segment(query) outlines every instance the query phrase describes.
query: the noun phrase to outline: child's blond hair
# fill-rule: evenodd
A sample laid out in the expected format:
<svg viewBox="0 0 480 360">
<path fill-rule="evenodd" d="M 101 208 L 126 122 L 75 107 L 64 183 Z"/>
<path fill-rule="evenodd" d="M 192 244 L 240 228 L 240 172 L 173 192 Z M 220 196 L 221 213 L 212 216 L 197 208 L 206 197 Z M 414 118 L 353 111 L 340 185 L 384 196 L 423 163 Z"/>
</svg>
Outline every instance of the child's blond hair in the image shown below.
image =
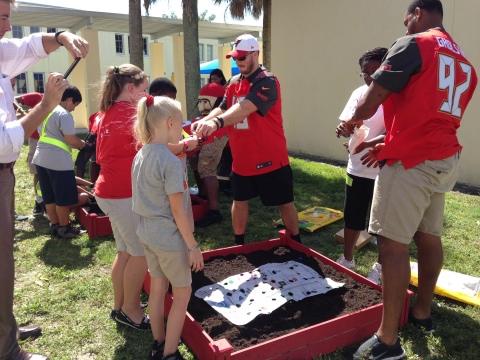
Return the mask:
<svg viewBox="0 0 480 360">
<path fill-rule="evenodd" d="M 147 104 L 148 95 L 140 100 L 137 106 L 137 117 L 134 126 L 134 133 L 137 140 L 138 141 L 143 144 L 147 144 L 151 141 L 154 127 L 161 121 L 164 121 L 174 116 L 176 112 L 181 112 L 181 104 L 180 102 L 164 96 L 157 96 L 153 97 L 153 102 L 149 107 Z"/>
</svg>

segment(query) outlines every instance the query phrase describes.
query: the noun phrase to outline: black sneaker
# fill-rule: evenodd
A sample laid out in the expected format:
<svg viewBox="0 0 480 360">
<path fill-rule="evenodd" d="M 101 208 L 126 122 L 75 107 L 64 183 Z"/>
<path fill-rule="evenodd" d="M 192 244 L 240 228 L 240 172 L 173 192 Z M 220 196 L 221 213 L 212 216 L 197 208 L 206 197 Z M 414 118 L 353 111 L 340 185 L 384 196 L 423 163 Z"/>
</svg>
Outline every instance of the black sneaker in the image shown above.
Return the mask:
<svg viewBox="0 0 480 360">
<path fill-rule="evenodd" d="M 211 225 L 222 221 L 223 217 L 222 216 L 218 210 L 208 210 L 204 217 L 200 220 L 195 222 L 195 226 L 200 227 L 207 227 Z"/>
<path fill-rule="evenodd" d="M 412 312 L 412 308 L 410 308 L 409 311 L 408 318 L 408 322 L 412 324 L 423 331 L 426 334 L 430 334 L 434 332 L 436 331 L 433 327 L 433 322 L 431 317 L 430 317 L 426 319 L 418 319 L 413 316 Z"/>
<path fill-rule="evenodd" d="M 35 205 L 32 211 L 33 216 L 38 216 L 43 215 L 44 211 L 44 208 L 42 206 L 43 202 L 41 203 L 37 203 L 39 202 L 35 201 Z"/>
<path fill-rule="evenodd" d="M 57 236 L 57 231 L 59 227 L 59 224 L 50 224 L 49 230 L 49 234 L 52 236 Z"/>
<path fill-rule="evenodd" d="M 185 358 L 181 355 L 179 351 L 177 350 L 175 353 L 171 354 L 168 355 L 162 358 L 162 360 L 185 360 Z"/>
<path fill-rule="evenodd" d="M 371 338 L 362 344 L 358 349 L 353 356 L 353 359 L 358 360 L 395 360 L 404 358 L 406 354 L 400 343 L 399 337 L 394 345 L 388 345 L 382 342 L 382 340 L 375 333 Z"/>
<path fill-rule="evenodd" d="M 165 341 L 159 342 L 157 340 L 153 340 L 151 350 L 149 353 L 149 355 L 148 359 L 153 360 L 161 360 L 163 356 Z"/>
<path fill-rule="evenodd" d="M 149 330 L 151 327 L 150 323 L 149 316 L 145 314 L 140 324 L 134 323 L 120 308 L 117 313 L 115 320 L 120 323 L 131 327 L 138 330 Z"/>
<path fill-rule="evenodd" d="M 111 318 L 109 319 L 115 320 L 116 316 L 117 316 L 118 310 L 116 310 L 112 309 L 109 316 Z"/>
<path fill-rule="evenodd" d="M 84 230 L 80 230 L 74 227 L 70 224 L 66 225 L 68 226 L 59 226 L 57 229 L 57 234 L 58 238 L 62 239 L 75 238 L 87 232 Z"/>
</svg>

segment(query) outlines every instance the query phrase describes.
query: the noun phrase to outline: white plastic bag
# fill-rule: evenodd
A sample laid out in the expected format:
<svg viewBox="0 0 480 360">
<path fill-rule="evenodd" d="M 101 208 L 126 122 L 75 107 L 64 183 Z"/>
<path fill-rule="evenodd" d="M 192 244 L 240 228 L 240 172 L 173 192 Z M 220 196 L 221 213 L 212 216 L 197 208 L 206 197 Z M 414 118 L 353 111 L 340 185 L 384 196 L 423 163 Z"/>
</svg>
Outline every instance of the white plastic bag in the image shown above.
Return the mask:
<svg viewBox="0 0 480 360">
<path fill-rule="evenodd" d="M 369 129 L 366 125 L 362 125 L 359 127 L 355 127 L 354 132 L 349 141 L 348 148 L 350 154 L 355 154 L 356 152 L 356 148 L 365 140 L 369 133 Z"/>
</svg>

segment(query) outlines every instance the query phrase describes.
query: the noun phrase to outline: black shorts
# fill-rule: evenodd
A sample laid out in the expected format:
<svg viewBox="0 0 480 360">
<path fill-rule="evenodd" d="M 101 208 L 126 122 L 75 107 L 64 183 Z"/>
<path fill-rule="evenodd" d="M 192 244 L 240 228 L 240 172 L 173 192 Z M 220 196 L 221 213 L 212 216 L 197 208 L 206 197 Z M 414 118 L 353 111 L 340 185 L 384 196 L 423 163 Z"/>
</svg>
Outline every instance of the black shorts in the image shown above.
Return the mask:
<svg viewBox="0 0 480 360">
<path fill-rule="evenodd" d="M 54 203 L 58 206 L 70 206 L 78 203 L 78 195 L 74 170 L 62 171 L 58 171 L 45 168 L 37 165 L 37 172 L 43 199 L 45 204 L 50 204 Z"/>
<path fill-rule="evenodd" d="M 290 164 L 281 168 L 265 174 L 250 176 L 244 176 L 231 172 L 230 178 L 234 201 L 246 201 L 259 196 L 263 205 L 268 206 L 277 206 L 286 204 L 294 201 L 293 192 L 293 175 Z"/>
<path fill-rule="evenodd" d="M 344 224 L 346 228 L 354 230 L 365 230 L 370 206 L 371 205 L 374 189 L 375 180 L 356 176 L 347 173 L 347 175 L 352 181 L 351 186 L 346 183 L 345 190 L 344 215 Z"/>
</svg>

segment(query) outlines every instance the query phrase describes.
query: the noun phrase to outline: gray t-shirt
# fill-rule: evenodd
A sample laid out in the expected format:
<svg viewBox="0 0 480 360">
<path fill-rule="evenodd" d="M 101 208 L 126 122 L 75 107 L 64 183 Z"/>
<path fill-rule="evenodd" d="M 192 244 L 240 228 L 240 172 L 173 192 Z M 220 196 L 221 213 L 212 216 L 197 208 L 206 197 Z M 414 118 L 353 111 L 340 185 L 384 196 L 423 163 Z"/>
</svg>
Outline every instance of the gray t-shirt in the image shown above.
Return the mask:
<svg viewBox="0 0 480 360">
<path fill-rule="evenodd" d="M 60 147 L 39 141 L 33 158 L 32 163 L 51 170 L 62 171 L 74 170 L 74 164 L 72 159 L 72 155 Z M 73 117 L 69 111 L 58 105 L 54 110 L 48 120 L 45 130 L 47 136 L 56 139 L 65 143 L 64 135 L 72 135 L 76 134 L 74 121 Z M 38 128 L 38 132 L 41 137 L 43 122 Z"/>
<path fill-rule="evenodd" d="M 135 156 L 132 167 L 132 187 L 133 211 L 140 215 L 140 223 L 137 229 L 137 234 L 142 242 L 152 247 L 167 250 L 175 251 L 186 250 L 185 242 L 177 227 L 171 210 L 168 196 L 177 193 L 182 193 L 185 212 L 187 211 L 188 192 L 187 194 L 188 185 L 186 177 L 179 159 L 169 151 L 166 145 L 158 144 L 146 144 Z"/>
</svg>

